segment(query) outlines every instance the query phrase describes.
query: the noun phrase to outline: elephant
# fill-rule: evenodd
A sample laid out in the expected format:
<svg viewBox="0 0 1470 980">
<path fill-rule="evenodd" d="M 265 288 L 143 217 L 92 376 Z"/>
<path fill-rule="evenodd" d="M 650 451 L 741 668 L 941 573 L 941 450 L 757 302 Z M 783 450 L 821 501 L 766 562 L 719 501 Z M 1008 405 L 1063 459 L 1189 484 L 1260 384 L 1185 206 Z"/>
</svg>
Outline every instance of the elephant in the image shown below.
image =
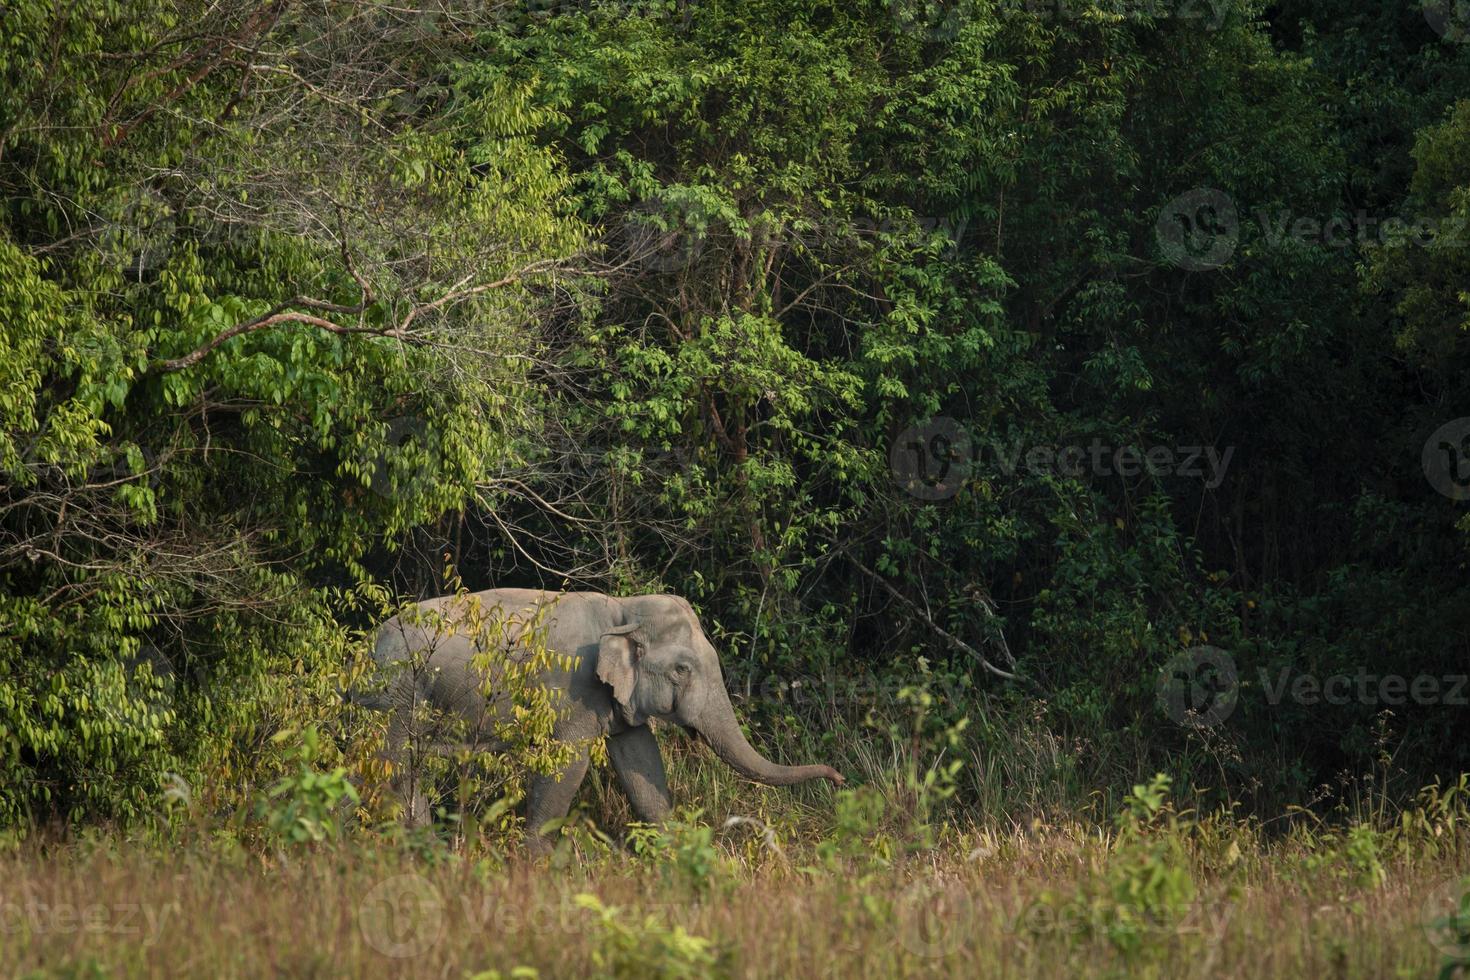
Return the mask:
<svg viewBox="0 0 1470 980">
<path fill-rule="evenodd" d="M 389 674 L 379 705 L 390 710 L 388 749 L 401 755 L 413 732 L 414 705 L 427 705 L 463 722 L 458 727 L 475 749 L 495 751 L 495 722 L 504 723 L 506 708 L 486 693 L 485 674 L 471 663 L 485 638 L 453 606 L 464 600 L 515 625 L 490 642 L 512 644 L 536 619 L 557 662 L 537 677 L 563 693 L 552 737 L 575 746 L 570 764 L 553 775 L 533 775 L 527 788 L 524 810 L 530 848 L 538 852 L 550 845 L 541 828 L 566 816 L 589 765 L 589 746 L 606 735 L 607 756 L 637 820 L 658 825 L 671 813 L 672 802 L 660 750 L 648 722 L 654 718 L 677 725 L 705 742 L 739 775 L 767 785 L 790 785 L 821 778 L 841 786 L 845 777 L 827 765 L 785 766 L 767 760 L 745 739 L 725 687 L 719 659 L 689 603 L 680 596 L 663 594 L 619 598 L 596 592 L 556 592 L 528 589 L 494 589 L 426 600 L 384 623 L 377 632 L 372 654 L 379 670 Z M 427 799 L 395 777 L 410 823 L 426 817 Z M 432 627 L 421 624 L 423 614 L 438 620 Z"/>
</svg>

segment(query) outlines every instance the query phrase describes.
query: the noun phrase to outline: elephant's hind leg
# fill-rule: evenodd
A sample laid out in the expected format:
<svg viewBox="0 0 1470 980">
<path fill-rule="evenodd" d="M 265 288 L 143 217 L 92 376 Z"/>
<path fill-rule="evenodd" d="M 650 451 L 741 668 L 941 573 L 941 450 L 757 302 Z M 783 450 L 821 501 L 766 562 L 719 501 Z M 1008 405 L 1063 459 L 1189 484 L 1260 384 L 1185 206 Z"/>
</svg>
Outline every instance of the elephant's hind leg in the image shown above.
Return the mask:
<svg viewBox="0 0 1470 980">
<path fill-rule="evenodd" d="M 549 836 L 543 833 L 543 828 L 549 821 L 564 819 L 570 809 L 572 801 L 586 774 L 589 763 L 588 749 L 581 748 L 574 759 L 560 773 L 549 776 L 536 775 L 531 781 L 526 804 L 527 846 L 535 852 L 543 852 L 550 847 Z"/>
<path fill-rule="evenodd" d="M 410 766 L 405 764 L 401 771 L 396 771 L 390 783 L 390 787 L 398 799 L 402 808 L 401 817 L 404 824 L 410 828 L 428 826 L 432 819 L 430 799 L 424 784 L 425 776 L 422 772 L 414 772 Z"/>
</svg>

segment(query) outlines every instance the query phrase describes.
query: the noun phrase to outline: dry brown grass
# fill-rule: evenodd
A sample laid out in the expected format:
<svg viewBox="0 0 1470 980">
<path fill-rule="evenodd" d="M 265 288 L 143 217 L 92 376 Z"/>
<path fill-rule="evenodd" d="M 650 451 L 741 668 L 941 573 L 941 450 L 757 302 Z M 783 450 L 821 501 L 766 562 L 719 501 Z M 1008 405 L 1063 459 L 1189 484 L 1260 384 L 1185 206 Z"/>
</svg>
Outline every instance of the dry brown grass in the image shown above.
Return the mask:
<svg viewBox="0 0 1470 980">
<path fill-rule="evenodd" d="M 1419 850 L 1386 844 L 1381 878 L 1347 855 L 1340 837 L 1260 843 L 1247 828 L 1214 826 L 1180 833 L 1196 895 L 1179 914 L 1143 920 L 1142 942 L 1132 949 L 1106 932 L 1118 904 L 1103 885 L 1122 858 L 1116 834 L 1082 827 L 948 833 L 940 848 L 884 862 L 874 857 L 889 844 L 881 837 L 835 855 L 795 841 L 777 852 L 747 825 L 716 832 L 708 849 L 695 826 L 670 835 L 685 850 L 658 860 L 598 848 L 588 837 L 571 837 L 548 865 L 361 841 L 282 857 L 200 842 L 173 847 L 106 844 L 25 845 L 0 858 L 0 963 L 9 976 L 363 976 L 462 977 L 529 966 L 543 976 L 890 976 L 1175 977 L 1268 976 L 1419 977 L 1435 975 L 1445 958 L 1426 930 L 1425 903 L 1467 868 L 1463 842 L 1441 839 Z M 707 962 L 683 954 L 675 928 L 709 941 Z M 618 910 L 608 926 L 576 899 L 584 893 Z"/>
</svg>

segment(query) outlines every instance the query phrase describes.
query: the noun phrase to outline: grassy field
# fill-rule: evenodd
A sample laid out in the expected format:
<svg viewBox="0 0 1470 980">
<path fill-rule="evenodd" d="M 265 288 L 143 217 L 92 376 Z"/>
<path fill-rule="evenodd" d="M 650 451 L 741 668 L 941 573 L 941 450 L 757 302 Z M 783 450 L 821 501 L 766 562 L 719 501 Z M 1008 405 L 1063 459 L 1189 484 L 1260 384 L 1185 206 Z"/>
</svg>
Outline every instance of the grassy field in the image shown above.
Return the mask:
<svg viewBox="0 0 1470 980">
<path fill-rule="evenodd" d="M 530 967 L 543 976 L 774 976 L 1302 976 L 1431 977 L 1458 951 L 1433 922 L 1454 881 L 1447 863 L 1389 859 L 1381 881 L 1363 880 L 1340 855 L 1317 864 L 1306 850 L 1270 849 L 1244 856 L 1235 867 L 1193 872 L 1193 895 L 1176 905 L 1123 898 L 1133 885 L 1147 895 L 1145 876 L 1120 884 L 1109 842 L 1094 835 L 1053 830 L 1002 837 L 978 835 L 885 869 L 847 858 L 829 867 L 808 852 L 743 859 L 743 831 L 717 835 L 710 873 L 628 857 L 578 858 L 557 869 L 464 859 L 421 861 L 401 852 L 337 848 L 282 862 L 207 854 L 101 850 L 14 854 L 0 865 L 7 886 L 0 951 L 8 973 L 23 976 L 492 976 Z"/>
<path fill-rule="evenodd" d="M 1250 976 L 1431 977 L 1457 975 L 1470 960 L 1470 915 L 1462 912 L 1470 854 L 1464 801 L 1457 790 L 1427 792 L 1409 809 L 1332 828 L 1300 813 L 1267 832 L 1258 823 L 1175 808 L 1163 780 L 1129 793 L 1112 819 L 991 827 L 962 824 L 953 813 L 900 806 L 876 787 L 793 799 L 776 791 L 742 787 L 715 816 L 688 812 L 661 832 L 635 831 L 630 842 L 613 842 L 585 818 L 569 827 L 551 858 L 531 862 L 482 834 L 409 836 L 360 828 L 317 843 L 247 842 L 234 830 L 195 823 L 147 840 L 100 834 L 60 841 L 36 835 L 0 856 L 0 962 L 9 976 L 196 976 L 643 977 L 884 976 L 1195 977 Z M 591 806 L 601 821 L 615 816 L 615 798 L 593 787 Z"/>
</svg>

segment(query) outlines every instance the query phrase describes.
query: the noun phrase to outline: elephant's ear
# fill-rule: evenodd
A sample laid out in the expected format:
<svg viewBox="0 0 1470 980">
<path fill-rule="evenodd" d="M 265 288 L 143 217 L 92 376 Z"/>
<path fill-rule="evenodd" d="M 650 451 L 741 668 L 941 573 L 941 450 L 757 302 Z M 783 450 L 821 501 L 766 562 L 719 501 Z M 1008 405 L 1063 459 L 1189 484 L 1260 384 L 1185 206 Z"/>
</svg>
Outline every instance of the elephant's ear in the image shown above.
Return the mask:
<svg viewBox="0 0 1470 980">
<path fill-rule="evenodd" d="M 600 638 L 596 672 L 599 679 L 608 684 L 612 689 L 615 700 L 625 708 L 632 709 L 631 701 L 635 685 L 637 662 L 639 658 L 638 644 L 631 635 L 638 627 L 638 623 L 608 629 Z"/>
</svg>

